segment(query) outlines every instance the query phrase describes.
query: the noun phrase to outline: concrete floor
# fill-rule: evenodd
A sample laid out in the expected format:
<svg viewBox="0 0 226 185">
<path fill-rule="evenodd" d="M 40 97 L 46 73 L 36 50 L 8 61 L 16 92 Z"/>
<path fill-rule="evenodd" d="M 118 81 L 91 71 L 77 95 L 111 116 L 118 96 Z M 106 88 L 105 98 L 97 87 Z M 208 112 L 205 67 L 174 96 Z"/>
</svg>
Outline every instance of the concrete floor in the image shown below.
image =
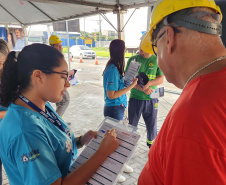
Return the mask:
<svg viewBox="0 0 226 185">
<path fill-rule="evenodd" d="M 95 60 L 91 59 L 83 59 L 83 63 L 79 63 L 79 59 L 73 59 L 71 63 L 71 69 L 77 69 L 76 77 L 77 77 L 79 83 L 69 88 L 68 89 L 71 99 L 70 104 L 64 116 L 64 120 L 67 122 L 72 122 L 71 127 L 74 132 L 76 136 L 78 136 L 85 133 L 89 130 L 96 130 L 97 128 L 104 118 L 103 114 L 104 100 L 104 92 L 102 82 L 102 74 L 106 64 L 108 60 L 107 58 L 98 58 L 98 65 L 95 65 Z M 138 127 L 138 131 L 142 136 L 138 146 L 134 154 L 129 162 L 129 165 L 134 168 L 134 172 L 130 174 L 122 173 L 126 177 L 126 181 L 119 184 L 124 185 L 136 185 L 139 175 L 148 159 L 148 153 L 149 149 L 146 145 L 146 129 L 142 117 Z M 164 81 L 163 85 L 166 91 L 164 97 L 159 99 L 158 122 L 157 121 L 158 132 L 161 127 L 164 120 L 170 109 L 179 96 L 180 95 L 176 94 L 182 92 L 173 85 L 168 83 L 169 82 Z M 6 174 L 3 171 L 3 185 L 9 184 Z M 129 92 L 126 96 L 129 97 Z"/>
</svg>

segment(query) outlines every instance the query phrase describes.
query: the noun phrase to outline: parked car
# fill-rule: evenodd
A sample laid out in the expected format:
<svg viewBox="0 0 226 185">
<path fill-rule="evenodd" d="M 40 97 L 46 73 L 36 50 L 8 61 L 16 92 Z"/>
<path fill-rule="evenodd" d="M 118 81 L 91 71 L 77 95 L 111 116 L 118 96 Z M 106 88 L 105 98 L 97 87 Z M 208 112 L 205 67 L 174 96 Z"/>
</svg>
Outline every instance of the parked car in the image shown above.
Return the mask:
<svg viewBox="0 0 226 185">
<path fill-rule="evenodd" d="M 92 57 L 93 60 L 96 56 L 95 50 L 94 52 L 91 48 L 87 47 L 89 46 L 81 45 L 75 45 L 70 48 L 70 53 L 72 58 L 75 57 L 83 57 L 81 58 L 88 57 Z"/>
</svg>

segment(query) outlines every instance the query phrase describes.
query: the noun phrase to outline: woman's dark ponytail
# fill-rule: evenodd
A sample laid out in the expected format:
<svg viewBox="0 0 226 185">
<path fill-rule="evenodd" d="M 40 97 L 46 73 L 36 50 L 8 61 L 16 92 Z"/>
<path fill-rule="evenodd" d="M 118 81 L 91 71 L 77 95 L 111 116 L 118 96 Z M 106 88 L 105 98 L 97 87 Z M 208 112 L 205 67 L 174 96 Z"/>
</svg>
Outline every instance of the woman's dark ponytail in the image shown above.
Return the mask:
<svg viewBox="0 0 226 185">
<path fill-rule="evenodd" d="M 0 98 L 0 105 L 2 105 L 4 107 L 8 107 L 10 103 L 14 101 L 18 96 L 18 89 L 19 83 L 18 85 L 17 70 L 17 64 L 16 53 L 17 52 L 13 51 L 9 53 L 5 62 L 3 66 L 3 69 L 1 81 Z"/>
</svg>

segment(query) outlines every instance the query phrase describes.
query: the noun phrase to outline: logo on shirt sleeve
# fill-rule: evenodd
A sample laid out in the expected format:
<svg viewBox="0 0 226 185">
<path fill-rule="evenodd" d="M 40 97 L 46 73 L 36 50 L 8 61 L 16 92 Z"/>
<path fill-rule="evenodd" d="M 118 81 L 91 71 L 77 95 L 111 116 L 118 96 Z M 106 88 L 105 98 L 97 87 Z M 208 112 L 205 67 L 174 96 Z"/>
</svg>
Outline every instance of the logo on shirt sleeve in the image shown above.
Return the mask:
<svg viewBox="0 0 226 185">
<path fill-rule="evenodd" d="M 25 154 L 24 153 L 21 157 L 21 161 L 24 163 L 28 163 L 29 161 L 29 157 Z"/>
<path fill-rule="evenodd" d="M 32 162 L 41 156 L 40 155 L 39 149 L 35 149 L 37 150 L 33 150 L 28 153 L 22 155 L 21 157 L 21 161 L 24 163 L 28 163 L 30 160 Z"/>
</svg>

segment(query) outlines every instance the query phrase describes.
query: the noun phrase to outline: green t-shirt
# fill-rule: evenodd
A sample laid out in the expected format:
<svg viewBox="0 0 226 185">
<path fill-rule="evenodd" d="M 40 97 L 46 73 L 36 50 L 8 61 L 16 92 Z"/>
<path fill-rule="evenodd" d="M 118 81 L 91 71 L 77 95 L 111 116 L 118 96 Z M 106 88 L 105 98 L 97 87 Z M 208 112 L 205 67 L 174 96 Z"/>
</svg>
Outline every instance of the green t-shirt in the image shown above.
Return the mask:
<svg viewBox="0 0 226 185">
<path fill-rule="evenodd" d="M 139 55 L 135 55 L 130 58 L 129 59 L 127 63 L 125 71 L 127 71 L 131 61 L 133 61 L 135 58 L 137 61 L 137 62 L 141 63 L 141 66 L 139 70 L 137 75 L 139 75 L 140 72 L 143 72 L 148 76 L 149 80 L 149 81 L 154 79 L 157 77 L 155 76 L 163 75 L 162 71 L 159 68 L 157 64 L 157 57 L 154 55 L 153 55 L 149 58 L 144 58 Z M 152 99 L 148 95 L 141 91 L 135 88 L 131 89 L 130 98 L 132 98 L 140 100 L 148 100 Z M 156 86 L 151 86 L 152 89 L 156 89 L 158 87 Z"/>
</svg>

